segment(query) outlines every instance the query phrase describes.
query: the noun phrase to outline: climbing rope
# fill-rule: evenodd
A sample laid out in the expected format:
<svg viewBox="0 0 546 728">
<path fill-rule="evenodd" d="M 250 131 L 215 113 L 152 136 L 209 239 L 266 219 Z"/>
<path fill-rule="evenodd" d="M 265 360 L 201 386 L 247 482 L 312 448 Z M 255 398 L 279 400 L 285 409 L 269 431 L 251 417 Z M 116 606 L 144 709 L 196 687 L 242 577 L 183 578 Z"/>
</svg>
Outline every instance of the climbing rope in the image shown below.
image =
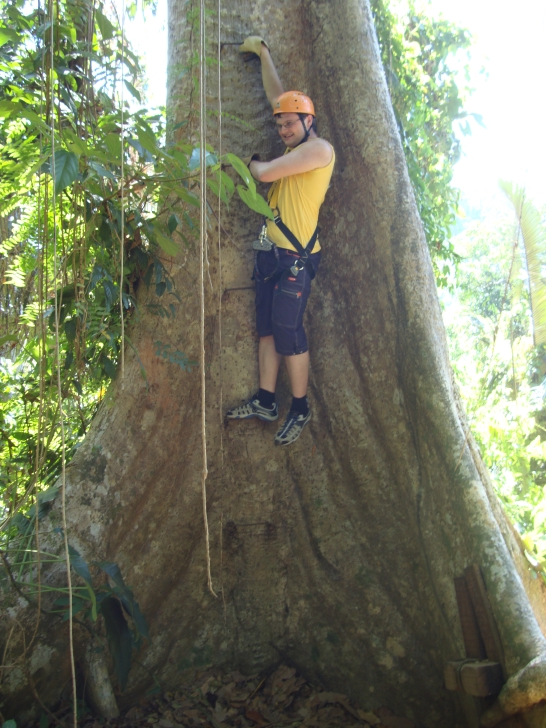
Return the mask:
<svg viewBox="0 0 546 728">
<path fill-rule="evenodd" d="M 54 74 L 55 60 L 54 56 L 55 34 L 55 21 L 53 9 L 53 0 L 50 0 L 49 6 L 50 14 L 50 39 L 51 43 L 50 58 L 50 114 L 51 136 L 51 171 L 53 182 L 53 203 L 52 220 L 53 242 L 54 288 L 55 346 L 57 388 L 61 444 L 61 501 L 63 536 L 67 576 L 68 602 L 69 644 L 73 701 L 73 716 L 74 728 L 77 728 L 77 701 L 73 630 L 73 602 L 71 572 L 68 539 L 66 513 L 66 445 L 64 412 L 62 399 L 59 326 L 60 322 L 60 294 L 63 286 L 59 286 L 59 295 L 57 292 L 58 274 L 56 200 L 55 139 L 55 85 Z"/>
<path fill-rule="evenodd" d="M 206 394 L 205 361 L 205 282 L 204 278 L 206 245 L 206 208 L 207 202 L 206 189 L 206 89 L 205 28 L 205 0 L 200 0 L 200 47 L 199 64 L 200 108 L 200 187 L 201 191 L 200 202 L 200 361 L 201 383 L 201 407 L 202 463 L 202 499 L 205 534 L 207 581 L 209 591 L 216 597 L 212 584 L 210 556 L 210 542 L 207 511 L 207 503 L 206 480 L 208 475 L 206 429 Z"/>
<path fill-rule="evenodd" d="M 220 376 L 219 408 L 220 426 L 220 449 L 222 472 L 223 472 L 224 457 L 223 444 L 223 368 L 222 335 L 222 295 L 223 291 L 222 280 L 222 261 L 221 238 L 221 198 L 222 178 L 219 171 L 218 194 L 218 213 L 217 217 L 218 223 L 218 313 L 219 360 Z M 218 74 L 217 72 L 218 96 L 218 150 L 219 158 L 222 159 L 222 98 L 221 75 L 221 0 L 218 0 L 218 8 L 217 13 L 218 23 L 217 46 Z"/>
<path fill-rule="evenodd" d="M 219 171 L 218 190 L 218 213 L 217 217 L 218 227 L 218 329 L 219 373 L 220 384 L 219 389 L 219 416 L 221 485 L 223 489 L 224 463 L 223 420 L 223 358 L 222 335 L 222 302 L 223 290 L 222 267 L 221 232 L 221 208 L 222 202 L 221 198 L 222 180 L 221 174 Z M 218 28 L 217 39 L 217 57 L 218 65 L 217 82 L 218 88 L 217 92 L 218 98 L 218 152 L 220 161 L 222 157 L 222 95 L 221 72 L 221 51 L 222 47 L 221 40 L 221 0 L 218 0 L 217 17 Z M 223 513 L 221 513 L 220 520 L 220 585 L 224 614 L 224 622 L 228 621 L 223 580 Z"/>
<path fill-rule="evenodd" d="M 125 335 L 124 326 L 123 290 L 124 280 L 124 248 L 125 226 L 125 192 L 124 169 L 124 87 L 125 83 L 124 74 L 125 30 L 125 0 L 122 0 L 121 15 L 121 53 L 120 57 L 121 71 L 121 88 L 120 95 L 121 117 L 121 123 L 120 142 L 121 146 L 120 193 L 121 217 L 121 228 L 119 258 L 120 271 L 119 286 L 120 284 L 119 301 L 120 318 L 121 326 L 120 357 L 121 379 L 121 388 L 124 389 L 124 375 L 125 371 L 124 350 L 124 339 Z"/>
</svg>

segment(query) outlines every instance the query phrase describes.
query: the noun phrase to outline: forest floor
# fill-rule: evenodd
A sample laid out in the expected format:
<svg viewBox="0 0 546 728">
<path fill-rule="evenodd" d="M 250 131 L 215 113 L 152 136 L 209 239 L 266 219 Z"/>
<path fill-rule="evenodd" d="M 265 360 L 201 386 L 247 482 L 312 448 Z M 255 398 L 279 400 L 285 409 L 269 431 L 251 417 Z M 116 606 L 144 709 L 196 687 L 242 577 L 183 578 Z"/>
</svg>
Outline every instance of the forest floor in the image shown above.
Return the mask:
<svg viewBox="0 0 546 728">
<path fill-rule="evenodd" d="M 326 691 L 300 677 L 292 667 L 280 666 L 272 674 L 245 676 L 236 671 L 225 675 L 214 669 L 202 672 L 192 685 L 181 686 L 178 690 L 149 696 L 117 718 L 106 721 L 87 716 L 78 723 L 83 728 L 190 728 L 226 728 L 231 726 L 241 728 L 359 728 L 369 726 L 376 728 L 415 728 L 415 724 L 406 718 L 395 715 L 385 706 L 371 712 L 359 709 L 344 695 Z"/>
</svg>

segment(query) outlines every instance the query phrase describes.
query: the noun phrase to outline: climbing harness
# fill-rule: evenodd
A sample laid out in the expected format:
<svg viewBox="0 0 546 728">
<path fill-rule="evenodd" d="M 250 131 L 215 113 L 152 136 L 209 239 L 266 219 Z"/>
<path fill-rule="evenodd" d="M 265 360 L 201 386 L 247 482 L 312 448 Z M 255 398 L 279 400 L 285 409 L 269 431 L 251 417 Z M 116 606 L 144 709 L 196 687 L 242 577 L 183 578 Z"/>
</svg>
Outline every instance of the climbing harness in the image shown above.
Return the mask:
<svg viewBox="0 0 546 728">
<path fill-rule="evenodd" d="M 304 247 L 294 234 L 282 220 L 278 212 L 274 220 L 279 229 L 291 243 L 299 256 L 291 267 L 282 271 L 278 271 L 280 263 L 278 246 L 267 237 L 267 227 L 264 221 L 259 237 L 252 244 L 255 254 L 254 273 L 252 279 L 259 279 L 263 282 L 271 281 L 276 282 L 282 277 L 291 275 L 297 277 L 302 270 L 306 269 L 312 281 L 316 274 L 309 257 L 313 249 L 320 230 L 318 224 L 309 242 Z M 265 277 L 260 270 L 260 253 L 266 253 L 271 251 L 275 254 L 276 265 L 273 271 Z"/>
<path fill-rule="evenodd" d="M 320 228 L 318 224 L 311 238 L 304 248 L 299 240 L 282 220 L 279 213 L 274 218 L 275 223 L 280 230 L 295 248 L 300 257 L 289 270 L 296 277 L 301 270 L 306 269 L 312 281 L 315 276 L 315 271 L 310 261 L 309 256 L 313 249 L 319 233 Z"/>
</svg>

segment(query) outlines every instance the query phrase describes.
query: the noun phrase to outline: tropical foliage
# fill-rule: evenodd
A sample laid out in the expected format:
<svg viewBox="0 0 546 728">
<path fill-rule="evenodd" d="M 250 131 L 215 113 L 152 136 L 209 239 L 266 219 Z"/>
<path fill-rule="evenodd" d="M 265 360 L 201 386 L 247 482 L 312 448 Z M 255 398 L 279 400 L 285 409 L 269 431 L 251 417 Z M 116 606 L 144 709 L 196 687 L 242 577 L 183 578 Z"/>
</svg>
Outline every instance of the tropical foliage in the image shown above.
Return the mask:
<svg viewBox="0 0 546 728">
<path fill-rule="evenodd" d="M 538 209 L 534 205 L 526 196 L 525 189 L 506 181 L 501 181 L 500 186 L 512 204 L 517 218 L 526 265 L 533 323 L 533 333 L 535 345 L 546 343 L 546 287 L 543 273 L 546 262 L 546 227 Z"/>
<path fill-rule="evenodd" d="M 460 136 L 470 133 L 469 116 L 481 121 L 479 115 L 467 113 L 464 108 L 468 87 L 459 88 L 457 79 L 465 77 L 456 67 L 462 52 L 470 46 L 471 39 L 469 33 L 447 21 L 434 19 L 416 10 L 411 1 L 406 12 L 396 14 L 390 9 L 388 0 L 371 0 L 382 59 L 397 123 L 420 214 L 433 260 L 437 282 L 441 287 L 448 284 L 451 269 L 450 265 L 459 260 L 451 239 L 451 231 L 458 207 L 459 191 L 451 185 L 454 165 L 460 157 Z"/>
<path fill-rule="evenodd" d="M 116 17 L 108 14 L 102 4 L 61 0 L 45 8 L 18 0 L 2 1 L 0 27 L 0 271 L 3 279 L 0 294 L 0 384 L 0 554 L 4 567 L 0 574 L 0 590 L 14 591 L 32 603 L 36 593 L 51 592 L 47 608 L 61 618 L 67 615 L 66 584 L 44 586 L 36 577 L 41 564 L 61 559 L 62 524 L 51 534 L 47 554 L 40 545 L 38 525 L 58 493 L 58 477 L 86 433 L 111 379 L 117 376 L 124 345 L 131 346 L 131 333 L 124 333 L 124 326 L 141 315 L 143 309 L 160 318 L 175 317 L 179 298 L 169 272 L 175 255 L 183 248 L 193 251 L 198 227 L 196 211 L 200 206 L 199 170 L 202 150 L 185 140 L 183 127 L 172 131 L 177 141 L 166 146 L 164 109 L 150 111 L 141 104 L 139 61 L 125 40 Z M 118 654 L 120 685 L 126 681 L 127 657 L 139 636 L 146 636 L 146 626 L 115 564 L 86 564 L 72 546 L 69 550 L 76 585 L 70 598 L 73 613 L 94 625 L 100 613 L 110 642 L 126 652 Z M 244 164 L 232 155 L 228 161 L 243 177 L 239 185 L 223 170 L 213 149 L 205 150 L 209 190 L 227 203 L 236 189 L 249 206 L 262 212 L 266 206 Z M 157 353 L 185 368 L 192 366 L 188 358 L 168 342 L 157 342 Z M 135 627 L 131 639 L 127 622 Z"/>
<path fill-rule="evenodd" d="M 546 350 L 543 344 L 535 345 L 533 341 L 533 319 L 530 306 L 531 274 L 523 238 L 523 219 L 518 201 L 523 199 L 522 191 L 504 183 L 516 202 L 517 216 L 506 213 L 498 218 L 484 222 L 474 222 L 454 241 L 463 256 L 458 271 L 459 287 L 453 293 L 444 295 L 445 314 L 453 364 L 474 434 L 481 449 L 482 456 L 492 475 L 497 492 L 521 536 L 534 571 L 546 577 L 546 431 Z M 532 221 L 542 221 L 535 229 L 534 242 L 544 240 L 545 218 L 527 201 L 527 209 Z M 546 247 L 542 241 L 531 254 L 540 261 L 546 253 Z M 544 295 L 544 278 L 534 280 L 537 295 Z"/>
</svg>

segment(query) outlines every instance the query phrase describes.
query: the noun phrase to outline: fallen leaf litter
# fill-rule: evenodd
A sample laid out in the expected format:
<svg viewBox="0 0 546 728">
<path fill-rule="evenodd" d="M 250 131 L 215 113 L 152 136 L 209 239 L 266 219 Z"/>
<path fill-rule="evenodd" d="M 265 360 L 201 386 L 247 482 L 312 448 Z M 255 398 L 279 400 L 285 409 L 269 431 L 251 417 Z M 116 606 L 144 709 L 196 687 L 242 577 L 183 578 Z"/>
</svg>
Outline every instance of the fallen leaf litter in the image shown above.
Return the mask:
<svg viewBox="0 0 546 728">
<path fill-rule="evenodd" d="M 116 719 L 108 721 L 110 728 L 128 728 L 133 726 L 141 728 L 222 728 L 230 726 L 241 728 L 353 728 L 371 726 L 375 728 L 415 728 L 415 724 L 406 718 L 394 715 L 386 706 L 367 712 L 355 706 L 345 695 L 326 691 L 309 683 L 297 674 L 295 669 L 285 666 L 281 666 L 268 676 L 259 675 L 245 676 L 236 671 L 224 675 L 213 669 L 200 673 L 196 681 L 177 690 L 148 697 Z M 91 718 L 81 722 L 82 728 L 100 728 L 105 724 Z"/>
</svg>

